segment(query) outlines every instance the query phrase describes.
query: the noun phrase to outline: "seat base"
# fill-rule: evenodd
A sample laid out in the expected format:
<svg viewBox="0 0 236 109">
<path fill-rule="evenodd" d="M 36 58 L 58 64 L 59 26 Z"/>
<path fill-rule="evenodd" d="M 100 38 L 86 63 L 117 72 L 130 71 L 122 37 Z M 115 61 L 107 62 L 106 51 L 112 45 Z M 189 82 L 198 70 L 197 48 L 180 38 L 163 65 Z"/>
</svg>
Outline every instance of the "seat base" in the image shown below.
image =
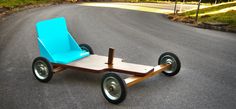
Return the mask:
<svg viewBox="0 0 236 109">
<path fill-rule="evenodd" d="M 83 51 L 79 51 L 73 50 L 75 51 L 71 51 L 63 53 L 59 53 L 52 55 L 52 56 L 55 61 L 51 63 L 66 64 L 71 63 L 71 62 L 81 59 L 90 55 L 89 52 Z"/>
</svg>

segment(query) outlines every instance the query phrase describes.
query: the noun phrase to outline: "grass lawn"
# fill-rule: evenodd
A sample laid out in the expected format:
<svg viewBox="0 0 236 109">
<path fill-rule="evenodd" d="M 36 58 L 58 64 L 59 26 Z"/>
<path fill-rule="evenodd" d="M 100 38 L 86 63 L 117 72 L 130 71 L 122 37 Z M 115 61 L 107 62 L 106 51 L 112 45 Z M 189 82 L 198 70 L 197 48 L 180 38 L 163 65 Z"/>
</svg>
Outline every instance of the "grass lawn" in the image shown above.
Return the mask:
<svg viewBox="0 0 236 109">
<path fill-rule="evenodd" d="M 226 27 L 232 28 L 230 29 L 236 30 L 236 10 L 233 8 L 232 10 L 231 8 L 236 6 L 236 2 L 228 2 L 230 3 L 225 3 L 217 5 L 214 6 L 201 9 L 199 11 L 198 23 L 202 22 L 217 23 L 227 23 L 230 24 Z M 193 11 L 190 11 L 178 14 L 177 16 L 173 15 L 169 15 L 172 16 L 174 17 L 169 17 L 173 20 L 183 22 L 192 23 L 196 23 L 194 21 L 196 14 L 196 10 L 191 10 Z M 220 11 L 223 9 L 230 9 L 224 12 Z M 188 22 L 191 21 L 193 22 Z"/>
<path fill-rule="evenodd" d="M 199 21 L 204 22 L 216 22 L 229 23 L 231 27 L 236 28 L 236 10 L 233 10 L 223 13 L 209 15 L 200 17 L 199 20 Z"/>
<path fill-rule="evenodd" d="M 236 2 L 232 2 L 230 3 L 226 3 L 218 5 L 212 6 L 213 7 L 204 8 L 199 10 L 199 14 L 204 14 L 205 13 L 217 11 L 225 8 L 236 6 Z M 193 11 L 187 11 L 189 12 L 182 13 L 182 15 L 187 16 L 191 16 L 196 14 L 196 10 L 191 10 Z"/>
<path fill-rule="evenodd" d="M 40 4 L 54 2 L 60 2 L 64 0 L 0 0 L 0 9 L 2 7 L 6 8 L 10 8 L 10 9 L 23 6 L 28 5 Z"/>
</svg>

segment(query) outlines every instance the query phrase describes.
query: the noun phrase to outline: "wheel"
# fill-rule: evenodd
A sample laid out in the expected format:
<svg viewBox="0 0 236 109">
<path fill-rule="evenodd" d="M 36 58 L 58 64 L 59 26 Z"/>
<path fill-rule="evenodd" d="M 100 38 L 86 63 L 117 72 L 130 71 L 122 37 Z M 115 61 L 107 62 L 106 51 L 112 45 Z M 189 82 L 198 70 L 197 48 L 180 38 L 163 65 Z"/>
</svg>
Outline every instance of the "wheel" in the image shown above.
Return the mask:
<svg viewBox="0 0 236 109">
<path fill-rule="evenodd" d="M 126 84 L 121 77 L 114 73 L 108 73 L 103 76 L 101 86 L 102 92 L 107 101 L 113 104 L 118 104 L 125 100 L 127 93 L 126 88 Z"/>
<path fill-rule="evenodd" d="M 41 57 L 38 57 L 34 59 L 32 66 L 33 73 L 36 79 L 40 81 L 41 82 L 46 82 L 50 81 L 53 75 L 53 68 L 50 62 L 45 58 Z"/>
<path fill-rule="evenodd" d="M 166 52 L 166 53 L 161 54 L 158 61 L 159 66 L 161 64 L 171 64 L 171 67 L 169 69 L 162 72 L 164 74 L 167 76 L 173 76 L 177 74 L 178 74 L 178 71 L 179 73 L 181 67 L 181 63 L 179 59 L 175 54 L 170 52 Z"/>
<path fill-rule="evenodd" d="M 81 49 L 86 51 L 90 53 L 90 54 L 94 54 L 93 49 L 87 44 L 81 44 L 79 45 Z"/>
</svg>

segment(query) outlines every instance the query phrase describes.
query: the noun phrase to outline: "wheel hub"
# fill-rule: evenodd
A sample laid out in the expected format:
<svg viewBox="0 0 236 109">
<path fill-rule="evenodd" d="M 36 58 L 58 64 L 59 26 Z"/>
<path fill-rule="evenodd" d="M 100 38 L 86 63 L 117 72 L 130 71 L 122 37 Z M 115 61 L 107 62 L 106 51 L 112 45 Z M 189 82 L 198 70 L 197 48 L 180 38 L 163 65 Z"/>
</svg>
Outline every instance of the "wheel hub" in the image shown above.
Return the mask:
<svg viewBox="0 0 236 109">
<path fill-rule="evenodd" d="M 169 69 L 164 72 L 168 73 L 173 73 L 176 69 L 177 67 L 175 59 L 171 56 L 169 55 L 167 55 L 161 58 L 161 64 L 170 64 L 171 65 Z"/>
<path fill-rule="evenodd" d="M 47 78 L 48 74 L 48 70 L 46 64 L 41 61 L 39 61 L 35 63 L 34 69 L 35 73 L 38 78 L 43 79 Z"/>
<path fill-rule="evenodd" d="M 109 77 L 107 78 L 106 78 L 103 84 L 103 86 L 105 93 L 107 96 L 108 97 L 113 100 L 119 99 L 119 98 L 121 95 L 121 90 L 120 85 L 117 80 L 113 77 Z"/>
<path fill-rule="evenodd" d="M 173 62 L 171 59 L 167 59 L 166 62 L 168 64 L 172 64 Z"/>
<path fill-rule="evenodd" d="M 109 92 L 111 92 L 117 90 L 115 85 L 111 85 L 109 88 Z"/>
</svg>

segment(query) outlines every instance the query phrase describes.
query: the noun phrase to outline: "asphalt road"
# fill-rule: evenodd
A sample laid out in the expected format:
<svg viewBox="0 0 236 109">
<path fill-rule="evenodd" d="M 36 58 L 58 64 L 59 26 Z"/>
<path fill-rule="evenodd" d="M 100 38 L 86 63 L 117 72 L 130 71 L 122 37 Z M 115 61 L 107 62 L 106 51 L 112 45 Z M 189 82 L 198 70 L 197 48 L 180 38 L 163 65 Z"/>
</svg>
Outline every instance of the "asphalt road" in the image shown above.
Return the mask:
<svg viewBox="0 0 236 109">
<path fill-rule="evenodd" d="M 32 9 L 10 15 L 5 20 L 0 23 L 0 109 L 90 109 L 94 108 L 103 109 L 119 109 L 124 108 L 147 109 L 232 109 L 236 107 L 236 34 L 195 28 L 169 21 L 163 14 L 157 14 L 117 9 L 89 7 L 74 5 L 59 5 L 45 8 Z M 114 47 L 116 50 L 115 56 L 125 59 L 128 62 L 150 65 L 157 65 L 157 61 L 160 54 L 166 51 L 170 51 L 176 53 L 179 57 L 182 63 L 182 67 L 180 73 L 176 76 L 171 78 L 163 76 L 162 74 L 149 79 L 128 89 L 128 94 L 126 100 L 122 103 L 118 105 L 114 105 L 107 102 L 102 95 L 100 87 L 100 80 L 104 74 L 95 74 L 73 70 L 66 70 L 59 74 L 54 75 L 53 79 L 47 84 L 41 83 L 34 79 L 31 69 L 32 60 L 39 55 L 36 39 L 35 26 L 36 22 L 42 20 L 62 16 L 66 17 L 68 24 L 69 30 L 79 43 L 87 43 L 92 46 L 96 54 L 103 55 L 107 55 L 108 47 Z"/>
</svg>

